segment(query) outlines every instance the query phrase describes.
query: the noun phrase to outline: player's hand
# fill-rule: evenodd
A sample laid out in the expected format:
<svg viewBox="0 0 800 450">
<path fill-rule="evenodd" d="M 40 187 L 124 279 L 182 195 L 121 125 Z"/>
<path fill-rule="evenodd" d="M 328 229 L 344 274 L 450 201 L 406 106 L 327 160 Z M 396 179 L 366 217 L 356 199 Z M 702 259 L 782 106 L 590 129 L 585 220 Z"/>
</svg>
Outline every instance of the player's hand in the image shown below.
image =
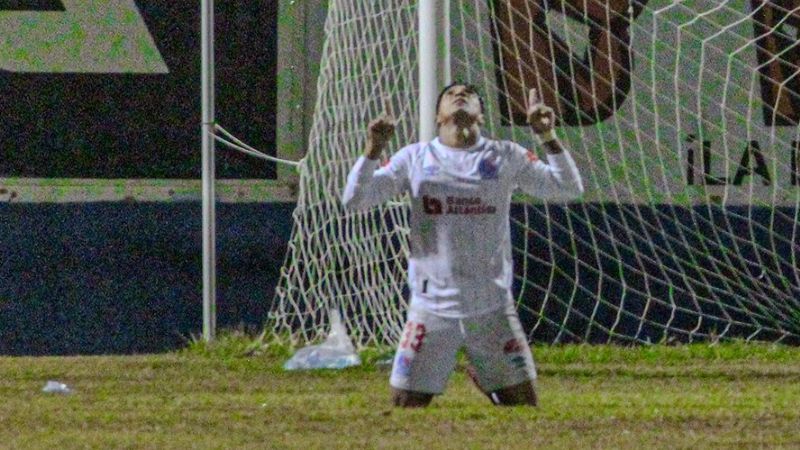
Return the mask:
<svg viewBox="0 0 800 450">
<path fill-rule="evenodd" d="M 394 135 L 396 124 L 393 118 L 385 114 L 383 114 L 370 122 L 368 126 L 368 139 L 366 155 L 368 158 L 375 159 L 379 157 L 381 152 L 386 144 Z"/>
<path fill-rule="evenodd" d="M 536 134 L 542 134 L 547 132 L 553 130 L 555 123 L 555 115 L 553 109 L 545 105 L 541 100 L 536 89 L 530 89 L 526 107 L 527 115 L 527 121 L 531 126 Z"/>
<path fill-rule="evenodd" d="M 396 125 L 394 119 L 386 114 L 383 114 L 370 122 L 368 126 L 368 138 L 373 142 L 377 144 L 384 144 L 392 138 L 394 134 Z"/>
</svg>

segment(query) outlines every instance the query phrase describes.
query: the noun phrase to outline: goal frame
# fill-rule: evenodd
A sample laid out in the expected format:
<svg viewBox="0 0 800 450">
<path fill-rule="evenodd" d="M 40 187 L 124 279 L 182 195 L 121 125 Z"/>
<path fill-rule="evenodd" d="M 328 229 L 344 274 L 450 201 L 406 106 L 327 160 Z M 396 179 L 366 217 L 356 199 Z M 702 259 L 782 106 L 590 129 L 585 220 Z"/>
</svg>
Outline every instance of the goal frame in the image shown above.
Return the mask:
<svg viewBox="0 0 800 450">
<path fill-rule="evenodd" d="M 217 277 L 216 272 L 216 172 L 215 163 L 216 147 L 215 140 L 216 124 L 215 97 L 215 47 L 214 16 L 215 0 L 201 0 L 201 47 L 202 81 L 201 86 L 202 119 L 201 123 L 202 147 L 202 239 L 203 339 L 207 342 L 214 341 L 216 334 Z M 452 81 L 450 58 L 450 0 L 420 0 L 418 4 L 419 48 L 419 139 L 426 142 L 436 136 L 436 101 L 440 87 Z"/>
</svg>

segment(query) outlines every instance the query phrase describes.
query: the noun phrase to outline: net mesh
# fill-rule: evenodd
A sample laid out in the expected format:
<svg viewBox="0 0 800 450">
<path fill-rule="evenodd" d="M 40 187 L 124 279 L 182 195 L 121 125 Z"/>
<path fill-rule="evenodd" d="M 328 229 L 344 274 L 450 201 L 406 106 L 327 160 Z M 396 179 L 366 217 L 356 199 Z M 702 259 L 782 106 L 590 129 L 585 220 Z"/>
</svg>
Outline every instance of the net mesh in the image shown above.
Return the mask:
<svg viewBox="0 0 800 450">
<path fill-rule="evenodd" d="M 532 342 L 683 342 L 736 338 L 797 343 L 800 335 L 800 286 L 798 232 L 798 153 L 800 1 L 451 0 L 451 68 L 455 78 L 479 86 L 486 104 L 485 135 L 534 147 L 532 134 L 524 124 L 524 92 L 535 86 L 560 119 L 559 134 L 580 168 L 587 192 L 582 201 L 563 206 L 517 195 L 512 210 L 516 301 Z M 416 140 L 417 2 L 398 0 L 332 0 L 329 9 L 313 131 L 303 167 L 292 236 L 271 314 L 276 332 L 302 343 L 316 340 L 325 332 L 329 308 L 342 310 L 351 334 L 360 345 L 395 343 L 400 335 L 407 303 L 406 274 L 408 198 L 404 196 L 366 213 L 344 211 L 339 199 L 348 172 L 365 145 L 367 121 L 389 108 L 399 121 L 393 150 Z"/>
</svg>

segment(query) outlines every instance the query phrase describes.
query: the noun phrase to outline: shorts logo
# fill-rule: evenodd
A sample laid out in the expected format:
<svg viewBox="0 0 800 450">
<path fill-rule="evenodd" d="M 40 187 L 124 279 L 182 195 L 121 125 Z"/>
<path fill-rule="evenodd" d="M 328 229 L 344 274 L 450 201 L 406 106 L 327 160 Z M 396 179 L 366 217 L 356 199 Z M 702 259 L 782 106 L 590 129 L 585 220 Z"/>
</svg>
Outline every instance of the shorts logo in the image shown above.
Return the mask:
<svg viewBox="0 0 800 450">
<path fill-rule="evenodd" d="M 480 161 L 478 168 L 480 174 L 482 179 L 498 179 L 498 169 L 496 163 L 490 159 L 487 158 Z"/>
<path fill-rule="evenodd" d="M 523 347 L 521 343 L 520 343 L 518 339 L 511 339 L 504 344 L 503 350 L 505 354 L 519 353 L 523 351 Z"/>
</svg>

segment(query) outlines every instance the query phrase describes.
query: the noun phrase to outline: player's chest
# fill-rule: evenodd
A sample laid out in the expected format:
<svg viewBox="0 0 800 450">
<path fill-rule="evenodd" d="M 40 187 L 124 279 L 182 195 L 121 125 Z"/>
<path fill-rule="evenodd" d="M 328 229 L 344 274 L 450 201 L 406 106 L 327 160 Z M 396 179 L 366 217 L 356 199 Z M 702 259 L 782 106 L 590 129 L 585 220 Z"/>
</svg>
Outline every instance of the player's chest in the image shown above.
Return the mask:
<svg viewBox="0 0 800 450">
<path fill-rule="evenodd" d="M 507 174 L 510 168 L 506 159 L 494 152 L 484 152 L 454 156 L 442 155 L 429 152 L 423 155 L 414 162 L 411 179 L 411 185 L 412 195 L 416 197 L 423 195 L 438 194 L 457 195 L 469 197 L 480 196 L 493 197 L 507 190 Z"/>
</svg>

